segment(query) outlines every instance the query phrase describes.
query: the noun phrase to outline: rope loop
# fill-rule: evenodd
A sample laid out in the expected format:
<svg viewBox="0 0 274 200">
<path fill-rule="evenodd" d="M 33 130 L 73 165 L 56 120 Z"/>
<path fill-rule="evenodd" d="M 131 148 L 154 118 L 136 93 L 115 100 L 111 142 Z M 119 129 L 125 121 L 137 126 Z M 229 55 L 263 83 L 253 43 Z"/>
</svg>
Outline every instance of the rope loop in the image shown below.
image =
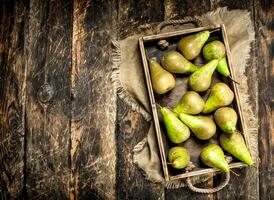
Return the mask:
<svg viewBox="0 0 274 200">
<path fill-rule="evenodd" d="M 225 178 L 221 184 L 214 188 L 200 188 L 196 187 L 191 183 L 191 179 L 189 178 L 186 179 L 187 187 L 188 185 L 189 189 L 193 191 L 198 193 L 209 194 L 217 192 L 221 190 L 229 183 L 230 177 L 230 172 L 226 173 L 225 174 Z"/>
<path fill-rule="evenodd" d="M 164 21 L 158 24 L 156 31 L 156 34 L 159 34 L 164 27 L 170 25 L 184 24 L 188 23 L 192 23 L 196 25 L 198 27 L 202 26 L 202 21 L 195 17 L 191 17 L 189 16 L 187 17 L 186 17 L 182 19 L 176 20 L 172 20 Z"/>
</svg>

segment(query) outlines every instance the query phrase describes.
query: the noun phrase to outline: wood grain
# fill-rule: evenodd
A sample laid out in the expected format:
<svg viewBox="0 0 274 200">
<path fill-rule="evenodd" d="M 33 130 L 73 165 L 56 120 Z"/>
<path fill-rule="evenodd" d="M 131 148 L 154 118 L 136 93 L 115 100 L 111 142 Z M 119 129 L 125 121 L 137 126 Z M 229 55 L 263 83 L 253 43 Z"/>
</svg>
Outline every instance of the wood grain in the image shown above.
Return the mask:
<svg viewBox="0 0 274 200">
<path fill-rule="evenodd" d="M 30 0 L 30 9 L 28 33 L 26 41 L 27 55 L 27 65 L 28 69 L 27 76 L 26 126 L 27 141 L 26 152 L 26 188 L 27 198 L 34 199 L 69 199 L 69 182 L 70 172 L 69 159 L 70 155 L 68 150 L 70 143 L 70 82 L 71 60 L 71 33 L 72 25 L 71 20 L 72 2 L 65 0 L 55 0 L 51 1 L 35 0 Z"/>
<path fill-rule="evenodd" d="M 103 1 L 96 1 L 92 0 L 80 1 L 75 0 L 73 7 L 73 39 L 72 50 L 73 48 L 72 72 L 71 76 L 72 82 L 72 107 L 71 130 L 71 159 L 72 175 L 71 179 L 74 190 L 71 190 L 70 197 L 77 199 L 115 199 L 115 187 L 116 175 L 115 171 L 116 159 L 115 127 L 116 107 L 116 95 L 110 79 L 112 68 L 110 61 L 111 45 L 111 40 L 115 35 L 115 28 L 113 20 L 117 18 L 117 8 L 115 2 L 111 0 Z"/>
<path fill-rule="evenodd" d="M 233 170 L 240 176 L 238 176 L 232 173 L 231 175 L 230 184 L 221 191 L 213 195 L 215 199 L 220 199 L 222 198 L 227 199 L 231 198 L 232 199 L 259 199 L 259 180 L 257 163 L 252 167 L 246 167 L 242 169 L 237 169 Z M 253 1 L 239 1 L 234 3 L 229 0 L 223 0 L 218 2 L 217 6 L 226 6 L 230 9 L 247 9 L 250 13 L 251 21 L 254 17 L 253 6 Z M 255 51 L 251 50 L 250 55 L 250 59 L 247 63 L 248 67 L 246 69 L 255 68 L 251 70 L 246 70 L 246 75 L 248 78 L 248 86 L 251 88 L 257 88 L 257 82 L 253 80 L 257 79 L 255 57 Z M 253 113 L 257 113 L 257 102 L 256 95 L 257 91 L 253 90 L 255 91 L 250 91 L 250 103 L 253 109 Z M 214 179 L 214 184 L 218 184 L 221 176 L 216 176 Z M 236 76 L 237 78 L 237 73 Z M 247 132 L 248 134 L 248 129 Z"/>
<path fill-rule="evenodd" d="M 28 13 L 27 9 L 28 5 L 27 1 L 6 1 L 0 3 L 0 18 L 1 22 L 0 29 L 0 199 L 21 199 L 23 194 L 24 180 L 23 170 L 24 166 L 24 138 L 25 134 L 24 130 L 25 122 L 25 104 L 26 68 L 24 60 L 24 38 Z"/>
<path fill-rule="evenodd" d="M 260 164 L 260 199 L 274 199 L 274 178 L 273 180 L 274 169 L 273 165 L 274 163 L 274 159 L 273 155 L 274 151 L 274 136 L 273 138 L 274 128 L 273 124 L 274 118 L 274 103 L 273 105 L 274 93 L 273 89 L 274 87 L 274 73 L 273 69 L 274 65 L 274 24 L 273 20 L 274 6 L 273 1 L 269 0 L 265 0 L 261 1 L 256 0 L 254 5 L 255 9 L 255 26 L 256 30 L 257 38 L 256 54 L 259 59 L 257 60 L 259 83 L 258 91 L 259 93 L 259 117 L 260 121 L 259 136 L 259 145 L 260 147 L 259 152 L 261 161 Z"/>
<path fill-rule="evenodd" d="M 165 5 L 165 10 L 168 10 L 170 6 L 171 8 L 175 8 L 176 9 L 172 12 L 177 14 L 174 14 L 178 19 L 183 18 L 187 16 L 198 15 L 202 14 L 210 10 L 210 1 L 206 0 L 200 1 L 191 1 L 173 0 L 169 0 L 169 4 Z M 210 195 L 204 194 L 196 194 L 192 192 L 186 187 L 183 188 L 171 190 L 167 190 L 165 191 L 165 195 L 166 199 L 171 199 L 169 200 L 176 199 L 188 199 L 192 198 L 197 200 L 201 199 L 205 200 L 206 199 L 213 199 L 213 195 L 211 193 Z M 199 186 L 206 188 L 210 188 L 213 187 L 213 180 L 211 179 L 204 183 Z M 164 17 L 169 19 L 169 16 Z"/>
<path fill-rule="evenodd" d="M 165 7 L 167 11 L 169 8 L 173 8 L 172 14 L 173 16 L 174 17 L 179 19 L 188 16 L 193 16 L 197 15 L 197 16 L 205 13 L 210 10 L 211 1 L 209 0 L 194 1 L 192 0 L 169 0 L 169 7 L 167 3 L 166 5 L 165 3 Z M 166 16 L 166 18 L 169 18 L 169 16 Z"/>
<path fill-rule="evenodd" d="M 121 109 L 117 117 L 118 122 L 117 125 L 117 143 L 118 141 L 117 150 L 117 154 L 118 160 L 116 169 L 117 173 L 117 184 L 116 182 L 117 199 L 164 199 L 164 188 L 159 184 L 155 184 L 147 180 L 144 180 L 144 177 L 140 170 L 133 162 L 132 150 L 137 143 L 144 138 L 147 133 L 149 129 L 150 124 L 144 121 L 143 117 L 139 114 L 137 114 L 129 109 L 121 100 L 117 100 L 117 106 Z"/>
<path fill-rule="evenodd" d="M 273 1 L 269 0 L 258 1 L 208 0 L 199 1 L 179 0 L 144 1 L 124 0 L 53 0 L 49 1 L 35 0 L 0 0 L 0 147 L 0 199 L 153 199 L 274 199 L 273 138 L 273 60 Z M 231 9 L 246 9 L 250 11 L 255 27 L 257 41 L 252 44 L 251 57 L 249 64 L 252 69 L 246 71 L 253 111 L 258 113 L 260 121 L 259 144 L 260 162 L 259 169 L 255 167 L 236 170 L 240 177 L 233 175 L 228 187 L 213 195 L 194 194 L 187 189 L 165 190 L 159 185 L 146 180 L 139 169 L 132 163 L 132 149 L 146 134 L 149 125 L 140 115 L 134 112 L 121 101 L 116 99 L 116 95 L 111 83 L 110 40 L 114 38 L 122 39 L 137 32 L 137 27 L 142 24 L 193 15 L 199 15 L 224 5 Z M 199 186 L 210 187 L 219 183 L 219 176 Z M 254 95 L 258 85 L 259 99 Z"/>
<path fill-rule="evenodd" d="M 117 100 L 117 125 L 116 134 L 117 148 L 116 185 L 117 199 L 164 199 L 164 188 L 158 184 L 154 184 L 151 182 L 146 180 L 142 173 L 133 162 L 132 153 L 134 146 L 144 138 L 148 131 L 149 125 L 140 114 L 133 112 L 122 100 Z M 164 16 L 164 6 L 163 1 L 158 1 L 154 0 L 148 1 L 140 1 L 128 0 L 130 1 L 119 0 L 118 9 L 118 30 L 117 35 L 118 39 L 123 39 L 126 37 L 138 32 L 138 26 L 142 24 L 154 22 L 162 21 Z"/>
</svg>

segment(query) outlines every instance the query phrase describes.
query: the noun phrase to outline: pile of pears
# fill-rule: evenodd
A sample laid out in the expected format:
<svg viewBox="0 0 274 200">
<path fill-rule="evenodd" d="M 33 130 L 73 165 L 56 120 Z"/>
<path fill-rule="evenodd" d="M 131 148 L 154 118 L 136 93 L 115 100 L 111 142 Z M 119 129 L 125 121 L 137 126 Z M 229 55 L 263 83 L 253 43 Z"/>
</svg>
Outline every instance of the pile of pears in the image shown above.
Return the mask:
<svg viewBox="0 0 274 200">
<path fill-rule="evenodd" d="M 173 89 L 176 83 L 173 74 L 189 74 L 188 85 L 189 90 L 184 94 L 174 108 L 160 107 L 160 112 L 162 116 L 168 138 L 175 146 L 169 150 L 168 159 L 171 166 L 176 169 L 182 169 L 188 166 L 191 159 L 188 150 L 183 147 L 183 143 L 190 138 L 192 133 L 198 140 L 208 140 L 215 135 L 218 126 L 222 133 L 219 136 L 219 144 L 210 144 L 204 147 L 200 153 L 200 159 L 206 166 L 219 169 L 225 172 L 229 172 L 229 166 L 225 158 L 224 150 L 239 160 L 251 166 L 253 162 L 242 135 L 237 129 L 237 122 L 238 116 L 234 109 L 230 106 L 234 99 L 234 94 L 228 85 L 223 82 L 218 82 L 212 85 L 212 77 L 215 71 L 226 77 L 230 77 L 230 72 L 227 64 L 226 55 L 226 50 L 224 44 L 220 41 L 207 42 L 210 36 L 210 31 L 203 31 L 198 33 L 184 37 L 180 40 L 177 47 L 177 51 L 173 50 L 166 52 L 162 57 L 160 63 L 153 59 L 149 59 L 149 66 L 153 91 L 159 95 L 164 94 Z M 191 62 L 201 54 L 207 63 L 200 68 Z M 210 90 L 209 97 L 205 100 L 200 96 L 199 92 L 204 92 Z"/>
</svg>

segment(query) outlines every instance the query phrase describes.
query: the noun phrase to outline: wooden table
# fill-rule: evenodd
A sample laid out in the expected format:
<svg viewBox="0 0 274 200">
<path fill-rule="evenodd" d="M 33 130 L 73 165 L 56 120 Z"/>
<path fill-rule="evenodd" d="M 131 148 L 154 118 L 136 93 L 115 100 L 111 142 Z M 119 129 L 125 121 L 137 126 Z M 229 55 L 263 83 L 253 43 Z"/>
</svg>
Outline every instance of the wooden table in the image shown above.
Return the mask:
<svg viewBox="0 0 274 200">
<path fill-rule="evenodd" d="M 274 26 L 273 22 L 274 4 L 271 0 L 234 1 L 230 0 L 203 0 L 199 1 L 187 0 L 79 0 L 0 0 L 1 27 L 0 31 L 0 199 L 153 199 L 263 199 L 274 199 L 273 158 L 273 102 L 274 86 L 273 75 Z M 221 6 L 226 6 L 230 9 L 246 9 L 250 11 L 256 33 L 256 40 L 252 46 L 250 65 L 246 72 L 250 88 L 251 100 L 260 120 L 259 137 L 259 146 L 260 162 L 253 167 L 236 170 L 239 176 L 233 176 L 230 185 L 216 194 L 205 195 L 195 194 L 186 189 L 165 190 L 162 186 L 148 182 L 132 162 L 132 149 L 145 135 L 149 126 L 140 115 L 134 112 L 118 99 L 111 82 L 111 39 L 121 39 L 134 33 L 139 25 L 149 22 L 158 22 L 172 17 L 181 18 L 185 16 L 202 14 Z M 219 183 L 219 176 L 203 184 L 204 187 L 211 187 Z M 253 96 L 258 86 L 259 99 Z"/>
</svg>

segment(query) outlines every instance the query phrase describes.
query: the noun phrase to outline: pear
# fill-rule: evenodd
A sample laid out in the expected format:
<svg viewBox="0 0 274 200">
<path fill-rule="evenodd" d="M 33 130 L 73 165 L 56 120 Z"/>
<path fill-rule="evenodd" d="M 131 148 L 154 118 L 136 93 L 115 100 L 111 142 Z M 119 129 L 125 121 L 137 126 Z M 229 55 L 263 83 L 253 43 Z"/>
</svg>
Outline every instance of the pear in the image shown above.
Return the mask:
<svg viewBox="0 0 274 200">
<path fill-rule="evenodd" d="M 234 95 L 233 91 L 229 88 L 229 86 L 224 83 L 220 82 L 218 83 L 216 83 L 211 89 L 210 95 L 206 101 L 203 111 L 204 114 L 206 114 L 216 110 L 217 109 L 221 107 L 227 106 L 232 103 L 233 99 L 234 99 Z"/>
<path fill-rule="evenodd" d="M 224 44 L 220 41 L 214 41 L 207 44 L 203 47 L 203 56 L 205 59 L 205 60 L 209 61 L 213 59 L 218 59 L 219 61 L 216 70 L 223 75 L 223 76 L 228 77 L 230 76 L 229 67 L 228 69 L 227 61 L 225 56 L 226 52 Z"/>
<path fill-rule="evenodd" d="M 193 35 L 187 36 L 183 38 L 179 41 L 178 48 L 179 50 L 183 55 L 186 59 L 191 60 L 195 59 L 200 53 L 203 46 L 206 42 L 208 39 L 210 35 L 210 32 L 208 31 L 203 31 Z"/>
<path fill-rule="evenodd" d="M 151 75 L 152 86 L 156 94 L 163 94 L 169 91 L 175 87 L 175 80 L 172 74 L 167 71 L 161 67 L 159 63 L 152 59 L 150 59 L 149 62 L 150 73 Z"/>
<path fill-rule="evenodd" d="M 200 155 L 200 157 L 203 163 L 208 166 L 211 167 L 220 169 L 225 172 L 229 172 L 229 167 L 227 162 L 225 159 L 224 153 L 220 146 L 219 146 L 215 144 L 211 144 L 202 149 L 202 151 Z"/>
<path fill-rule="evenodd" d="M 201 112 L 202 112 L 204 105 L 204 101 L 198 93 L 194 91 L 187 91 L 182 97 L 173 110 L 174 112 L 179 114 L 180 113 L 190 114 L 195 115 L 200 113 Z"/>
<path fill-rule="evenodd" d="M 170 141 L 177 144 L 186 141 L 190 136 L 190 131 L 188 127 L 177 118 L 176 114 L 172 112 L 172 111 L 165 107 L 161 107 L 160 110 L 161 115 L 162 115 L 165 126 L 166 127 L 167 135 Z"/>
<path fill-rule="evenodd" d="M 224 132 L 232 134 L 236 129 L 237 119 L 237 114 L 234 109 L 233 109 L 229 107 L 222 107 L 218 109 L 217 109 L 214 114 L 214 118 L 216 123 L 220 128 Z"/>
<path fill-rule="evenodd" d="M 194 116 L 182 113 L 180 113 L 179 116 L 180 120 L 185 124 L 188 126 L 198 139 L 203 140 L 207 140 L 211 138 L 216 132 L 216 126 L 214 122 L 211 118 L 203 116 Z"/>
<path fill-rule="evenodd" d="M 169 150 L 168 159 L 173 168 L 177 169 L 181 169 L 185 168 L 188 164 L 190 160 L 190 157 L 188 151 L 183 147 L 177 146 L 175 147 L 174 147 Z"/>
<path fill-rule="evenodd" d="M 213 41 L 207 44 L 203 47 L 203 56 L 206 61 L 210 61 L 214 59 L 220 59 L 224 57 L 226 53 L 224 44 L 220 41 Z"/>
<path fill-rule="evenodd" d="M 223 149 L 231 154 L 238 159 L 245 163 L 249 165 L 253 165 L 253 161 L 247 148 L 243 137 L 241 133 L 237 131 L 236 130 L 233 134 L 229 135 L 225 133 L 223 133 L 220 137 L 220 143 Z"/>
<path fill-rule="evenodd" d="M 193 64 L 182 56 L 179 52 L 175 51 L 170 51 L 166 53 L 165 53 L 162 58 L 161 61 L 161 65 L 168 71 L 172 73 L 187 74 L 191 73 L 197 70 L 198 68 L 197 66 Z"/>
<path fill-rule="evenodd" d="M 199 92 L 203 92 L 207 90 L 210 86 L 212 80 L 212 76 L 217 66 L 219 60 L 215 59 L 209 62 L 198 70 L 193 73 L 189 78 L 189 82 L 188 83 L 190 88 L 195 91 Z"/>
<path fill-rule="evenodd" d="M 216 69 L 219 73 L 226 77 L 230 77 L 230 73 L 227 62 L 226 57 L 222 57 L 224 58 L 220 59 Z"/>
</svg>

